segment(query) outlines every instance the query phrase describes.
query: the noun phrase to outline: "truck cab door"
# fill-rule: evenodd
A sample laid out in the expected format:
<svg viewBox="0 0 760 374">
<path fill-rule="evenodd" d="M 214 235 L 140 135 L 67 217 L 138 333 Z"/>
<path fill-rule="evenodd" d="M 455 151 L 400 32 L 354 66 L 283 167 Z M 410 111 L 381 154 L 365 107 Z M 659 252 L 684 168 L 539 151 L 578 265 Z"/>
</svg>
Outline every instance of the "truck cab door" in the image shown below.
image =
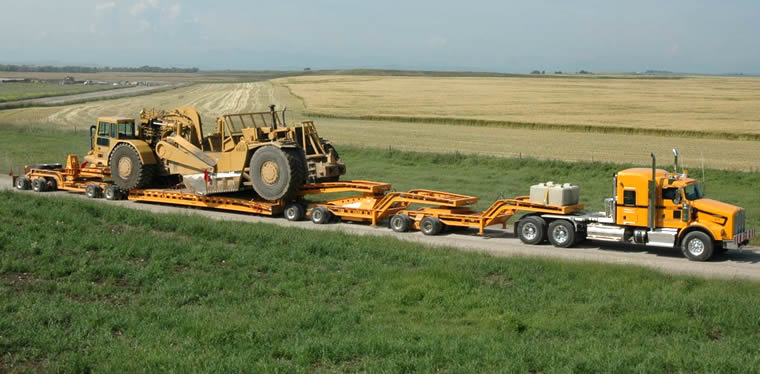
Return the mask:
<svg viewBox="0 0 760 374">
<path fill-rule="evenodd" d="M 686 224 L 683 220 L 683 215 L 688 213 L 683 211 L 683 201 L 680 190 L 676 187 L 668 187 L 662 189 L 662 205 L 657 207 L 657 221 L 659 227 L 670 228 L 682 228 L 686 226 Z"/>
<path fill-rule="evenodd" d="M 648 225 L 648 188 L 639 184 L 632 184 L 624 185 L 620 183 L 617 190 L 616 224 L 630 226 L 637 226 L 642 227 Z"/>
</svg>

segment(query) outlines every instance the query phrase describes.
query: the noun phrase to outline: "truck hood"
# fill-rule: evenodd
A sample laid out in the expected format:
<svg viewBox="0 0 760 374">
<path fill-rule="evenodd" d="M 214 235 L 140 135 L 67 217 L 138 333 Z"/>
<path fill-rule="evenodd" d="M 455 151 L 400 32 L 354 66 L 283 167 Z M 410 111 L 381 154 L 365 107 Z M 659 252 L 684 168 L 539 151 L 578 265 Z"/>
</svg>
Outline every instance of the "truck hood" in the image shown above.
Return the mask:
<svg viewBox="0 0 760 374">
<path fill-rule="evenodd" d="M 718 201 L 710 199 L 702 198 L 703 199 L 694 200 L 690 201 L 691 206 L 700 211 L 701 211 L 726 217 L 732 217 L 737 211 L 741 209 L 740 207 Z"/>
</svg>

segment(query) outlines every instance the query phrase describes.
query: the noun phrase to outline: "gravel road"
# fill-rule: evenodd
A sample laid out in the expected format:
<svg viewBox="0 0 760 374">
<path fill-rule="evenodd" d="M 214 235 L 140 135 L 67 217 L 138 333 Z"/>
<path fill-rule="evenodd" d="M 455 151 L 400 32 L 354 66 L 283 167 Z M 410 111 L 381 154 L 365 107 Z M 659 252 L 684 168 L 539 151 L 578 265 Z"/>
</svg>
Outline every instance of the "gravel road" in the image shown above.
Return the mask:
<svg viewBox="0 0 760 374">
<path fill-rule="evenodd" d="M 751 248 L 740 251 L 731 251 L 708 262 L 694 262 L 686 260 L 679 250 L 615 244 L 592 242 L 587 242 L 577 247 L 568 249 L 556 248 L 550 245 L 531 246 L 521 243 L 511 232 L 497 229 L 488 230 L 485 236 L 479 236 L 476 231 L 467 231 L 427 237 L 419 232 L 397 234 L 386 227 L 374 227 L 363 224 L 340 223 L 323 225 L 316 225 L 310 222 L 291 222 L 279 217 L 275 218 L 233 213 L 122 201 L 110 201 L 99 199 L 94 201 L 157 213 L 195 214 L 218 220 L 256 223 L 260 222 L 289 227 L 297 227 L 306 229 L 335 231 L 361 235 L 390 236 L 400 239 L 437 247 L 449 247 L 470 252 L 480 252 L 500 257 L 525 256 L 552 258 L 580 262 L 623 264 L 645 267 L 666 273 L 684 274 L 707 278 L 738 279 L 760 280 L 760 249 Z M 71 198 L 86 199 L 85 195 L 62 192 L 45 192 L 41 195 L 53 198 Z M 0 177 L 0 189 L 11 189 L 11 177 L 4 175 Z"/>
</svg>

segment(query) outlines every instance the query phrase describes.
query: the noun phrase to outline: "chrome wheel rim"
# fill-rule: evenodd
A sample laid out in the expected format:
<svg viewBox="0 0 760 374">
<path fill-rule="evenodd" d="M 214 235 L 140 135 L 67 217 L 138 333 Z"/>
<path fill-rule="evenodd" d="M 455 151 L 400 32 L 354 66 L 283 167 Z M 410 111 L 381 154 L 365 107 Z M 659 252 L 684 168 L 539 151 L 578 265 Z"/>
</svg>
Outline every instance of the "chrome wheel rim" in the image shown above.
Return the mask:
<svg viewBox="0 0 760 374">
<path fill-rule="evenodd" d="M 703 254 L 705 250 L 705 246 L 703 242 L 701 240 L 697 239 L 693 239 L 689 241 L 687 246 L 690 253 L 695 256 L 699 256 Z"/>
<path fill-rule="evenodd" d="M 521 232 L 523 237 L 527 240 L 532 240 L 536 238 L 537 234 L 537 227 L 532 223 L 527 223 L 523 225 Z"/>
<path fill-rule="evenodd" d="M 564 243 L 568 240 L 569 234 L 567 229 L 563 226 L 556 226 L 552 233 L 554 240 L 558 243 Z"/>
</svg>

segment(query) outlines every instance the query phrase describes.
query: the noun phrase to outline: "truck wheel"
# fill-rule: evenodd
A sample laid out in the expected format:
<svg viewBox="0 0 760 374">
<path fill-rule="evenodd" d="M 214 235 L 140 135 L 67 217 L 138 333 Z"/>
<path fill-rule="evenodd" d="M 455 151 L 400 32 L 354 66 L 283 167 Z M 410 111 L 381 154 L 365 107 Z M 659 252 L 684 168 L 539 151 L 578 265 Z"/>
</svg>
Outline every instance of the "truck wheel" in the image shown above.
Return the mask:
<svg viewBox="0 0 760 374">
<path fill-rule="evenodd" d="M 22 177 L 18 177 L 15 181 L 15 187 L 20 190 L 28 190 L 31 188 L 31 184 L 30 179 L 24 176 L 20 176 Z"/>
<path fill-rule="evenodd" d="M 85 189 L 85 193 L 88 198 L 100 198 L 102 193 L 101 187 L 96 184 L 88 184 Z"/>
<path fill-rule="evenodd" d="M 120 200 L 122 197 L 121 191 L 118 186 L 112 185 L 108 187 L 107 187 L 104 192 L 104 197 L 108 200 Z"/>
<path fill-rule="evenodd" d="M 304 219 L 305 215 L 305 209 L 301 203 L 294 202 L 287 205 L 284 210 L 284 214 L 285 218 L 289 221 L 300 221 Z"/>
<path fill-rule="evenodd" d="M 694 231 L 687 234 L 683 239 L 681 245 L 683 254 L 691 261 L 706 261 L 712 257 L 713 251 L 713 241 L 708 235 L 700 231 Z"/>
<path fill-rule="evenodd" d="M 36 178 L 32 180 L 32 189 L 36 192 L 44 192 L 46 189 L 47 185 L 47 181 L 43 178 Z"/>
<path fill-rule="evenodd" d="M 517 235 L 522 242 L 526 244 L 538 244 L 544 241 L 546 232 L 546 223 L 541 217 L 533 216 L 523 217 L 518 223 L 517 228 Z"/>
<path fill-rule="evenodd" d="M 429 216 L 424 218 L 420 222 L 420 230 L 423 234 L 428 235 L 436 235 L 440 233 L 443 229 L 443 225 L 438 218 L 433 217 Z"/>
<path fill-rule="evenodd" d="M 143 188 L 149 185 L 152 181 L 155 165 L 147 165 L 143 164 L 136 150 L 129 143 L 123 143 L 116 146 L 111 155 L 109 165 L 111 172 L 111 177 L 116 185 L 125 191 L 136 188 Z"/>
<path fill-rule="evenodd" d="M 393 216 L 390 221 L 390 228 L 395 232 L 405 232 L 409 230 L 411 226 L 411 219 L 406 215 L 400 213 Z"/>
<path fill-rule="evenodd" d="M 249 171 L 253 188 L 260 197 L 266 200 L 274 201 L 283 199 L 288 200 L 292 199 L 295 194 L 305 181 L 305 166 L 303 161 L 303 157 L 300 157 L 298 150 L 282 149 L 272 146 L 265 146 L 258 149 L 251 158 Z"/>
<path fill-rule="evenodd" d="M 329 222 L 333 214 L 326 208 L 322 207 L 317 207 L 312 209 L 311 214 L 311 219 L 313 223 L 318 224 L 325 224 Z"/>
<path fill-rule="evenodd" d="M 556 247 L 565 248 L 570 247 L 576 243 L 576 234 L 574 226 L 571 222 L 562 219 L 558 219 L 549 224 L 547 232 L 550 243 Z"/>
</svg>

